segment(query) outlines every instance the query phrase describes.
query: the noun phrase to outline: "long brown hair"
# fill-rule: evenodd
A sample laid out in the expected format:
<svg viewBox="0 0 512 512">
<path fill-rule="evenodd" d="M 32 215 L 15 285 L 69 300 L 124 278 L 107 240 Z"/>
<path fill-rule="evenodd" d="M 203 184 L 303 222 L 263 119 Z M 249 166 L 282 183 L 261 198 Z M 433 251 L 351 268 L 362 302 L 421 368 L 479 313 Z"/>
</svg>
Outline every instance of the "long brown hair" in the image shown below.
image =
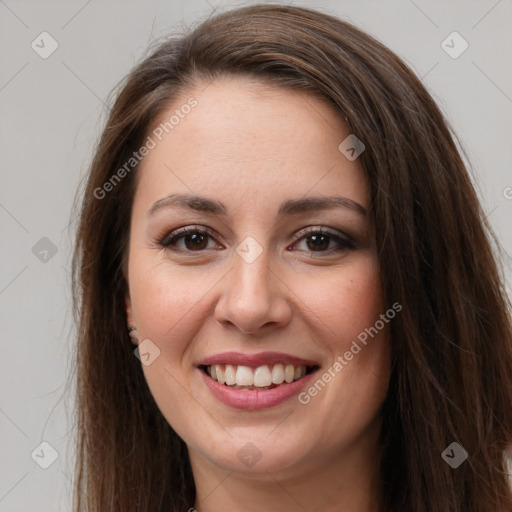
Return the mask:
<svg viewBox="0 0 512 512">
<path fill-rule="evenodd" d="M 449 126 L 428 92 L 408 67 L 386 47 L 345 21 L 313 10 L 272 5 L 253 5 L 209 18 L 190 32 L 165 40 L 129 74 L 120 87 L 94 156 L 83 195 L 73 265 L 76 321 L 78 326 L 76 357 L 77 417 L 76 512 L 185 511 L 194 505 L 195 489 L 185 444 L 167 423 L 152 397 L 127 334 L 124 296 L 127 285 L 123 265 L 128 240 L 136 167 L 104 193 L 97 193 L 145 141 L 150 126 L 172 100 L 196 83 L 229 74 L 242 74 L 273 84 L 321 95 L 334 105 L 366 148 L 360 158 L 367 178 L 371 200 L 369 215 L 375 230 L 383 291 L 386 303 L 400 302 L 404 309 L 390 325 L 392 368 L 389 389 L 383 408 L 381 472 L 384 494 L 381 510 L 392 512 L 511 512 L 512 500 L 504 454 L 512 442 L 512 335 L 510 309 L 501 274 L 492 251 L 493 238 Z M 468 452 L 467 461 L 453 470 L 440 455 L 454 441 Z"/>
</svg>

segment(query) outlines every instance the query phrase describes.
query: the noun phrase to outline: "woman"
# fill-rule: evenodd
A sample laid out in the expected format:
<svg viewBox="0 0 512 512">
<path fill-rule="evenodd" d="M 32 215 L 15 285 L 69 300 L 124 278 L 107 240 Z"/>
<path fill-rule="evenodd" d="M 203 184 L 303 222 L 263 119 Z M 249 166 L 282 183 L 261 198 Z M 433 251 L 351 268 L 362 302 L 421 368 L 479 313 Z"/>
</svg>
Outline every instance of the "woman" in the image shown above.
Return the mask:
<svg viewBox="0 0 512 512">
<path fill-rule="evenodd" d="M 78 444 L 76 511 L 348 510 L 353 511 L 511 511 L 512 502 L 505 457 L 512 441 L 512 341 L 509 305 L 489 242 L 489 229 L 446 122 L 422 84 L 402 61 L 370 36 L 333 17 L 305 8 L 258 5 L 231 11 L 208 20 L 189 33 L 163 43 L 130 73 L 118 94 L 94 157 L 83 198 L 74 264 L 79 335 L 77 348 Z"/>
</svg>

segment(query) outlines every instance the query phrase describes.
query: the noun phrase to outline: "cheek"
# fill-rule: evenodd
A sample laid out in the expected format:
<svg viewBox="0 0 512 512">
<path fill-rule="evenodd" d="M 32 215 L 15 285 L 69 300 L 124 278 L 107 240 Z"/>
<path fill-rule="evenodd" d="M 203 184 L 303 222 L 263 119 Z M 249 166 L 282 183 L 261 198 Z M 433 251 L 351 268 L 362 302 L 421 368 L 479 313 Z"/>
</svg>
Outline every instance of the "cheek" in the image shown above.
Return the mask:
<svg viewBox="0 0 512 512">
<path fill-rule="evenodd" d="M 332 272 L 326 273 L 322 278 L 315 277 L 304 279 L 301 288 L 302 300 L 305 310 L 310 309 L 309 318 L 321 332 L 324 340 L 328 340 L 329 348 L 338 352 L 348 350 L 351 340 L 355 339 L 362 332 L 375 324 L 381 314 L 385 312 L 380 286 L 377 263 L 372 256 L 368 255 L 344 267 L 334 268 Z"/>
<path fill-rule="evenodd" d="M 299 395 L 299 401 L 311 415 L 322 419 L 321 444 L 327 457 L 330 450 L 337 450 L 340 444 L 350 446 L 365 432 L 371 432 L 370 426 L 375 426 L 378 419 L 378 412 L 387 393 L 390 370 L 390 346 L 387 332 L 388 324 L 381 319 L 388 309 L 383 303 L 377 267 L 377 263 L 368 258 L 349 268 L 333 273 L 330 279 L 323 280 L 322 288 L 311 288 L 308 294 L 311 313 L 309 317 L 314 324 L 315 337 L 330 357 L 314 382 Z M 392 310 L 393 318 L 396 311 Z"/>
<path fill-rule="evenodd" d="M 142 365 L 142 370 L 153 397 L 166 420 L 182 434 L 186 431 L 187 422 L 182 413 L 188 410 L 193 401 L 184 389 L 189 389 L 186 383 L 188 376 L 187 369 L 191 367 L 190 344 L 201 324 L 201 302 L 208 288 L 200 286 L 201 282 L 195 278 L 184 276 L 184 271 L 164 263 L 155 264 L 148 258 L 145 262 L 141 256 L 137 256 L 131 263 L 130 289 L 133 310 L 136 317 L 137 329 L 141 340 L 149 339 L 158 347 L 159 355 L 150 365 Z"/>
<path fill-rule="evenodd" d="M 187 277 L 184 273 L 188 271 L 169 267 L 163 264 L 148 268 L 137 266 L 140 261 L 133 261 L 133 270 L 130 285 L 132 304 L 135 313 L 138 330 L 141 336 L 148 338 L 158 345 L 161 351 L 169 353 L 175 361 L 178 353 L 184 351 L 186 347 L 187 333 L 195 331 L 201 322 L 198 313 L 201 309 L 201 302 L 209 288 L 205 282 L 192 277 L 189 269 Z"/>
<path fill-rule="evenodd" d="M 369 256 L 358 260 L 352 265 L 337 269 L 324 279 L 307 281 L 302 289 L 304 302 L 310 310 L 308 317 L 311 331 L 321 348 L 329 353 L 329 358 L 319 377 L 325 376 L 326 387 L 330 390 L 324 394 L 322 385 L 318 385 L 316 390 L 312 390 L 312 397 L 321 394 L 320 404 L 324 399 L 350 408 L 353 419 L 371 416 L 385 396 L 389 377 L 390 357 L 388 334 L 388 324 L 396 314 L 395 310 L 385 306 L 382 298 L 377 261 Z M 391 314 L 386 316 L 388 310 Z"/>
</svg>

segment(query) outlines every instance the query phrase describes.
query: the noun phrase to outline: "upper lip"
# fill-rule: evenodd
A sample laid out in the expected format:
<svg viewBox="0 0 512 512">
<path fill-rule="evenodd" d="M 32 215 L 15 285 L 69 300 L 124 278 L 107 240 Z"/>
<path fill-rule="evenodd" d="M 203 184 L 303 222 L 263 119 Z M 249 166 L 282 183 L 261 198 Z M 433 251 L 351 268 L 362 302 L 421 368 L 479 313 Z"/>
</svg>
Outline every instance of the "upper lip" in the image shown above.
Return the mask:
<svg viewBox="0 0 512 512">
<path fill-rule="evenodd" d="M 229 364 L 235 366 L 241 365 L 245 366 L 254 367 L 276 364 L 285 364 L 297 366 L 318 366 L 317 362 L 312 360 L 308 360 L 284 353 L 267 351 L 254 354 L 250 354 L 239 352 L 225 352 L 216 354 L 199 361 L 198 366 L 209 366 L 217 364 Z"/>
</svg>

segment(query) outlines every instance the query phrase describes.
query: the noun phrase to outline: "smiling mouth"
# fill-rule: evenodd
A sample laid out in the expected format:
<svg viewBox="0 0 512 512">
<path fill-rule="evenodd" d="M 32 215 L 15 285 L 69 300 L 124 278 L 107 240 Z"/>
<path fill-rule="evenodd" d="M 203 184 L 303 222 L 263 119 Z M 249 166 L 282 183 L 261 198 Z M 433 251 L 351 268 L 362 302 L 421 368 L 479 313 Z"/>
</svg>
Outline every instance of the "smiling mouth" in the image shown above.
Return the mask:
<svg viewBox="0 0 512 512">
<path fill-rule="evenodd" d="M 242 365 L 218 364 L 211 365 L 202 365 L 201 368 L 208 376 L 220 384 L 232 389 L 247 390 L 266 390 L 274 388 L 297 381 L 317 370 L 319 366 L 292 365 L 278 364 L 253 367 Z"/>
</svg>

